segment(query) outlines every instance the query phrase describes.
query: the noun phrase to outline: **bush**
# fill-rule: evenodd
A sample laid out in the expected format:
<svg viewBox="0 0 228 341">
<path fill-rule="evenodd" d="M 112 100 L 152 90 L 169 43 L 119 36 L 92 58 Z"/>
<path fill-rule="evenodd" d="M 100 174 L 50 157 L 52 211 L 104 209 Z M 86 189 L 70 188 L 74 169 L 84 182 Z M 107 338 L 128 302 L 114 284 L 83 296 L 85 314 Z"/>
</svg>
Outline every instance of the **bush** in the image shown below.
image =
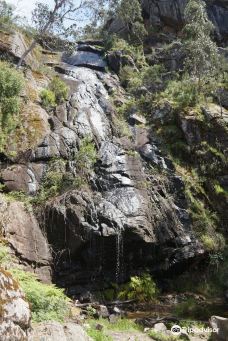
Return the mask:
<svg viewBox="0 0 228 341">
<path fill-rule="evenodd" d="M 8 247 L 1 242 L 0 243 L 0 266 L 4 266 L 8 264 L 6 263 L 9 263 L 11 259 L 11 255 L 10 257 Z"/>
<path fill-rule="evenodd" d="M 9 63 L 4 62 L 0 62 L 0 150 L 4 150 L 6 143 L 8 135 L 15 128 L 17 124 L 16 116 L 19 112 L 20 108 L 20 96 L 19 98 L 20 93 L 23 88 L 24 82 L 22 74 L 18 71 L 13 68 Z"/>
<path fill-rule="evenodd" d="M 55 97 L 55 99 L 57 103 L 58 104 L 62 102 L 67 99 L 69 89 L 65 83 L 65 82 L 60 79 L 61 78 L 57 77 L 58 76 L 54 77 L 49 85 L 49 89 L 54 93 Z"/>
<path fill-rule="evenodd" d="M 53 92 L 53 91 L 47 89 L 43 89 L 42 91 L 41 89 L 40 96 L 42 105 L 45 109 L 49 110 L 56 106 L 56 98 L 54 93 Z"/>
<path fill-rule="evenodd" d="M 184 109 L 188 107 L 194 107 L 199 103 L 202 98 L 198 88 L 198 84 L 193 80 L 188 78 L 181 81 L 175 80 L 170 81 L 166 89 L 161 95 L 161 96 L 166 98 L 173 103 L 174 107 L 177 109 Z"/>
<path fill-rule="evenodd" d="M 158 290 L 154 281 L 150 275 L 146 273 L 144 273 L 141 277 L 137 276 L 131 277 L 131 279 L 129 283 L 125 285 L 123 290 L 117 296 L 121 299 L 135 299 L 141 302 L 148 301 L 153 301 L 156 297 L 158 293 Z"/>
<path fill-rule="evenodd" d="M 20 285 L 24 292 L 31 306 L 32 316 L 33 321 L 36 322 L 55 320 L 61 322 L 63 322 L 64 319 L 69 313 L 67 304 L 69 300 L 65 295 L 62 289 L 57 288 L 53 285 L 44 284 L 38 281 L 35 275 L 18 269 L 12 269 L 11 271 L 14 277 L 18 280 Z"/>
<path fill-rule="evenodd" d="M 96 163 L 98 156 L 96 148 L 94 142 L 88 137 L 86 137 L 81 140 L 80 150 L 76 153 L 75 160 L 76 164 L 76 168 L 80 176 L 81 176 L 85 179 L 88 179 L 92 172 L 95 163 Z"/>
<path fill-rule="evenodd" d="M 1 125 L 2 130 L 7 127 L 8 119 L 11 116 L 19 112 L 19 95 L 23 87 L 24 83 L 23 76 L 9 64 L 5 62 L 0 62 L 0 103 Z"/>
</svg>

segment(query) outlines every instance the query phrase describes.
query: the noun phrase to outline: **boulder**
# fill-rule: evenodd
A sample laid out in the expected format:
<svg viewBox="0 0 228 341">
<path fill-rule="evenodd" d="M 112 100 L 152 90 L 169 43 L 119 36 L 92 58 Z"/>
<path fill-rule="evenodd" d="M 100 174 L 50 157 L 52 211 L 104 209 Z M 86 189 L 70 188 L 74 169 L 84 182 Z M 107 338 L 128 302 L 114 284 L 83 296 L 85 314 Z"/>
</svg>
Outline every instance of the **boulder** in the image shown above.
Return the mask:
<svg viewBox="0 0 228 341">
<path fill-rule="evenodd" d="M 71 55 L 63 54 L 63 56 L 62 60 L 66 63 L 75 66 L 82 66 L 96 70 L 104 71 L 105 67 L 107 66 L 106 62 L 101 55 L 101 53 L 96 51 L 94 48 L 92 51 L 92 48 L 87 46 L 87 48 L 82 48 L 82 45 L 79 45 L 79 49 L 72 54 Z"/>
<path fill-rule="evenodd" d="M 30 38 L 27 38 L 27 40 L 25 40 L 25 36 L 20 32 L 13 30 L 15 31 L 7 31 L 1 30 L 0 35 L 0 51 L 14 58 L 17 63 L 23 54 L 28 48 L 31 43 Z M 40 56 L 39 51 L 35 48 L 31 53 L 27 55 L 24 62 L 28 65 L 35 69 L 39 68 L 39 60 Z"/>
<path fill-rule="evenodd" d="M 51 278 L 51 269 L 50 265 L 51 261 L 51 256 L 48 244 L 43 234 L 33 213 L 28 210 L 22 202 L 12 201 L 7 202 L 2 194 L 0 197 L 0 212 L 1 214 L 0 223 L 3 227 L 3 233 L 13 251 L 28 270 L 35 272 L 44 282 L 50 282 Z"/>
<path fill-rule="evenodd" d="M 210 324 L 212 329 L 213 327 L 212 339 L 216 341 L 225 341 L 227 340 L 228 330 L 228 319 L 218 316 L 212 316 L 210 319 Z"/>
<path fill-rule="evenodd" d="M 36 163 L 37 164 L 31 164 L 27 166 L 23 165 L 15 165 L 8 167 L 2 171 L 0 175 L 2 183 L 5 185 L 5 189 L 10 192 L 11 191 L 21 191 L 28 194 L 35 194 L 39 188 L 39 184 L 42 178 L 45 169 L 45 165 Z"/>
<path fill-rule="evenodd" d="M 133 68 L 136 68 L 134 61 L 131 57 L 123 53 L 125 52 L 121 51 L 110 51 L 107 56 L 108 64 L 113 71 L 118 74 L 119 74 L 120 71 L 122 67 L 127 66 L 129 66 Z"/>
<path fill-rule="evenodd" d="M 81 326 L 74 323 L 69 323 L 61 324 L 57 322 L 43 322 L 32 326 L 32 330 L 29 335 L 28 341 L 41 341 L 39 340 L 52 341 L 92 341 L 92 340 L 86 333 Z"/>
<path fill-rule="evenodd" d="M 30 325 L 31 314 L 29 304 L 26 300 L 24 295 L 17 282 L 15 281 L 10 273 L 0 268 L 0 295 L 1 299 L 0 310 L 0 339 L 3 341 L 10 341 L 14 340 L 21 341 L 27 341 L 27 332 Z"/>
</svg>

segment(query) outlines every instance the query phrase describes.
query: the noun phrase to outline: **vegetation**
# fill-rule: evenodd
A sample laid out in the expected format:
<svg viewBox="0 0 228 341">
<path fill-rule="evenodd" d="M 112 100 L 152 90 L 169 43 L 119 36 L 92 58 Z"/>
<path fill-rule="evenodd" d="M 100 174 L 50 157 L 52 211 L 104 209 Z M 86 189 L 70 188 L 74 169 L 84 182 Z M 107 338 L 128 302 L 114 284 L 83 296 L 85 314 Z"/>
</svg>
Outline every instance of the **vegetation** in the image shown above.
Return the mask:
<svg viewBox="0 0 228 341">
<path fill-rule="evenodd" d="M 158 332 L 152 329 L 152 330 L 149 331 L 148 334 L 153 340 L 158 341 L 177 341 L 182 339 L 174 336 L 168 335 L 163 334 L 165 333 Z"/>
<path fill-rule="evenodd" d="M 116 12 L 117 16 L 121 19 L 124 24 L 124 28 L 127 32 L 128 36 L 128 40 L 132 42 L 133 43 L 142 43 L 145 36 L 147 32 L 144 25 L 142 15 L 142 11 L 140 3 L 138 0 L 122 0 L 116 10 Z"/>
<path fill-rule="evenodd" d="M 14 14 L 14 10 L 13 6 L 8 3 L 5 1 L 1 1 L 0 4 L 0 26 L 3 25 L 7 25 L 12 24 L 12 23 L 15 19 Z"/>
<path fill-rule="evenodd" d="M 46 110 L 50 110 L 54 108 L 56 105 L 61 103 L 65 100 L 67 99 L 69 89 L 65 82 L 60 79 L 59 77 L 55 76 L 55 78 L 54 76 L 49 84 L 48 89 L 45 89 L 41 90 L 40 95 L 42 105 Z"/>
<path fill-rule="evenodd" d="M 40 93 L 41 103 L 44 108 L 49 111 L 50 110 L 56 106 L 56 102 L 55 93 L 54 95 L 53 91 L 46 89 L 42 89 Z"/>
<path fill-rule="evenodd" d="M 68 96 L 68 92 L 69 90 L 67 86 L 64 81 L 62 81 L 58 76 L 54 76 L 49 85 L 50 91 L 52 91 L 55 97 L 55 100 L 57 104 L 59 104 L 65 100 L 66 100 Z"/>
<path fill-rule="evenodd" d="M 7 265 L 8 265 L 11 260 L 11 256 L 9 255 L 9 251 L 7 245 L 5 244 L 1 241 L 0 242 L 0 266 L 3 267 Z"/>
<path fill-rule="evenodd" d="M 9 63 L 4 62 L 0 62 L 0 150 L 2 151 L 4 150 L 8 134 L 13 131 L 18 123 L 16 117 L 19 112 L 20 108 L 20 94 L 23 88 L 24 84 L 24 80 L 22 74 L 14 69 Z"/>
<path fill-rule="evenodd" d="M 204 76 L 208 78 L 215 74 L 218 68 L 218 50 L 215 42 L 211 38 L 211 34 L 214 29 L 213 25 L 208 18 L 206 10 L 206 3 L 201 0 L 188 0 L 185 10 L 185 14 L 186 24 L 184 28 L 184 41 L 186 53 L 185 68 L 188 73 L 192 76 L 196 77 L 199 82 L 199 87 Z"/>
<path fill-rule="evenodd" d="M 155 300 L 156 297 L 158 293 L 158 290 L 154 281 L 151 276 L 147 273 L 142 274 L 144 275 L 131 277 L 131 278 L 130 282 L 123 286 L 123 289 L 119 292 L 118 297 L 122 299 L 135 299 L 140 302 L 151 301 Z"/>
<path fill-rule="evenodd" d="M 93 168 L 98 158 L 97 150 L 96 149 L 94 141 L 93 143 L 90 137 L 86 137 L 81 140 L 79 151 L 76 152 L 75 159 L 75 163 L 77 171 L 77 175 L 86 181 L 87 181 L 92 174 Z"/>
<path fill-rule="evenodd" d="M 97 320 L 92 319 L 88 320 L 89 327 L 87 330 L 88 335 L 92 337 L 95 341 L 112 341 L 112 338 L 107 334 L 108 330 L 117 331 L 127 332 L 142 331 L 142 328 L 132 320 L 130 320 L 126 318 L 121 318 L 117 319 L 114 323 L 110 323 L 108 319 L 99 318 L 101 319 Z M 103 327 L 101 331 L 97 330 L 96 327 L 98 323 Z"/>
<path fill-rule="evenodd" d="M 11 269 L 11 272 L 18 281 L 26 296 L 31 306 L 32 316 L 32 320 L 35 322 L 54 320 L 62 322 L 69 312 L 67 303 L 69 300 L 64 294 L 63 290 L 58 288 L 53 285 L 44 284 L 38 281 L 35 275 L 31 273 L 18 269 Z"/>
</svg>

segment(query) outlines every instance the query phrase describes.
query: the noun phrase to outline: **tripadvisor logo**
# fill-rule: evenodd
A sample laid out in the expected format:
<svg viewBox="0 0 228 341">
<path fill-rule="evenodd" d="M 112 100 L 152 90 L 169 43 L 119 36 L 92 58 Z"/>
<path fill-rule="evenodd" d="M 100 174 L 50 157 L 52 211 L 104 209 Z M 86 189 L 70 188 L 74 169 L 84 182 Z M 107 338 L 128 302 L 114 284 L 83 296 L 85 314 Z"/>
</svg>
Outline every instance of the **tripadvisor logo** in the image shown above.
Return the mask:
<svg viewBox="0 0 228 341">
<path fill-rule="evenodd" d="M 173 335 L 177 336 L 181 334 L 181 332 L 182 328 L 178 325 L 174 325 L 173 327 L 172 325 L 171 331 Z"/>
</svg>

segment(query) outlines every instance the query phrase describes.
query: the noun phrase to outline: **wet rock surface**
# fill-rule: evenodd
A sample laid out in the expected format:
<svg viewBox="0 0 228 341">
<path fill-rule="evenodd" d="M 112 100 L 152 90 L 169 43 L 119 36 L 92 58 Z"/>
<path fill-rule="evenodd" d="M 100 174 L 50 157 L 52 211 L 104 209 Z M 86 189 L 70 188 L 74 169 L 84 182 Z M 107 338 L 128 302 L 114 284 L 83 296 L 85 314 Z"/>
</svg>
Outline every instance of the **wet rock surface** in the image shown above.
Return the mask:
<svg viewBox="0 0 228 341">
<path fill-rule="evenodd" d="M 98 159 L 89 182 L 91 186 L 76 190 L 71 190 L 47 203 L 45 210 L 45 227 L 48 239 L 58 257 L 58 265 L 56 269 L 56 277 L 61 285 L 69 288 L 72 295 L 81 293 L 85 284 L 93 285 L 95 280 L 118 280 L 122 281 L 138 268 L 148 266 L 155 271 L 166 271 L 174 266 L 178 266 L 203 254 L 203 249 L 191 231 L 191 220 L 188 214 L 186 201 L 183 193 L 184 183 L 175 175 L 171 161 L 164 157 L 152 137 L 151 133 L 145 126 L 145 120 L 135 115 L 129 119 L 129 130 L 132 136 L 121 139 L 115 135 L 113 119 L 116 114 L 109 97 L 109 92 L 115 90 L 121 93 L 116 77 L 89 67 L 77 67 L 66 63 L 62 65 L 63 78 L 71 88 L 70 96 L 66 105 L 57 109 L 56 115 L 52 118 L 54 123 L 51 133 L 34 152 L 34 161 L 49 160 L 53 154 L 69 159 L 80 146 L 79 139 L 89 136 L 94 142 L 98 150 Z M 61 137 L 62 143 L 55 143 L 55 153 L 50 142 L 54 134 Z M 66 134 L 59 134 L 65 128 Z"/>
</svg>

